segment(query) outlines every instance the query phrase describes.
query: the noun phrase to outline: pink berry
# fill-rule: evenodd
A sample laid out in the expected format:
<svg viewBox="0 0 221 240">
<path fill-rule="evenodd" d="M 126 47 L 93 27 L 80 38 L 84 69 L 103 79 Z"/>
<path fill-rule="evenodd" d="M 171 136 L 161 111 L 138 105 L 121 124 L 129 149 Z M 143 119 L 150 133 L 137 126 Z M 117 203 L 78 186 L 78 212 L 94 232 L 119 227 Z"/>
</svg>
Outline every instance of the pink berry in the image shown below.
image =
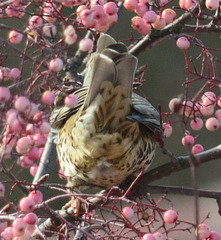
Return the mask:
<svg viewBox="0 0 221 240">
<path fill-rule="evenodd" d="M 31 103 L 30 111 L 28 113 L 28 117 L 33 117 L 39 110 L 38 106 L 39 108 L 39 105 L 32 102 Z"/>
<path fill-rule="evenodd" d="M 63 61 L 59 58 L 54 58 L 56 59 L 52 59 L 49 63 L 49 69 L 54 72 L 58 72 L 62 70 L 63 66 Z"/>
<path fill-rule="evenodd" d="M 5 81 L 11 79 L 10 72 L 11 71 L 10 68 L 4 67 L 0 67 L 0 80 Z"/>
<path fill-rule="evenodd" d="M 216 97 L 216 94 L 214 92 L 208 91 L 209 92 L 205 92 L 202 97 L 203 98 L 201 98 L 203 102 L 204 100 L 209 98 L 210 99 L 214 101 L 215 101 Z"/>
<path fill-rule="evenodd" d="M 130 207 L 124 207 L 122 210 L 122 214 L 124 217 L 129 219 L 133 217 L 134 215 L 134 210 Z"/>
<path fill-rule="evenodd" d="M 216 97 L 215 93 L 214 95 L 210 95 L 206 93 L 205 93 L 202 98 L 202 105 L 206 107 L 215 107 L 216 101 Z"/>
<path fill-rule="evenodd" d="M 166 22 L 165 19 L 158 15 L 157 16 L 156 20 L 152 25 L 152 27 L 157 30 L 161 30 L 162 29 L 166 26 Z"/>
<path fill-rule="evenodd" d="M 8 5 L 6 9 L 5 10 L 5 11 L 9 18 L 10 17 L 21 17 L 23 16 L 22 9 L 20 6 L 14 6 Z"/>
<path fill-rule="evenodd" d="M 103 7 L 106 14 L 107 13 L 109 15 L 113 15 L 117 13 L 117 6 L 115 2 L 109 2 L 105 3 Z"/>
<path fill-rule="evenodd" d="M 209 108 L 214 108 L 216 104 L 216 100 L 210 99 L 211 98 L 207 98 L 203 100 L 202 103 L 202 107 L 204 107 L 208 109 Z"/>
<path fill-rule="evenodd" d="M 132 19 L 132 25 L 133 29 L 138 30 L 140 34 L 145 35 L 150 33 L 151 29 L 151 25 L 147 23 L 146 22 L 144 19 L 138 16 L 137 16 L 133 18 Z"/>
<path fill-rule="evenodd" d="M 43 14 L 42 14 L 45 21 L 49 22 L 47 23 L 52 23 L 56 21 L 56 11 L 57 7 L 54 3 L 50 2 L 47 3 L 46 1 L 46 3 L 44 2 L 45 3 L 42 9 Z"/>
<path fill-rule="evenodd" d="M 198 112 L 198 105 L 197 105 L 193 102 L 189 100 L 185 101 L 183 103 L 183 108 L 185 112 L 185 115 L 188 117 L 194 117 Z"/>
<path fill-rule="evenodd" d="M 197 5 L 197 1 L 195 0 L 186 0 L 185 3 L 186 10 L 187 9 L 191 9 L 195 7 Z"/>
<path fill-rule="evenodd" d="M 95 30 L 99 32 L 104 33 L 109 29 L 108 18 L 107 18 L 104 20 L 105 18 L 102 18 L 104 19 L 102 20 L 100 21 L 106 21 L 106 24 L 102 24 L 99 20 L 96 20 L 94 26 Z"/>
<path fill-rule="evenodd" d="M 33 159 L 31 159 L 27 156 L 21 156 L 19 159 L 19 163 L 22 168 L 30 168 L 33 164 Z"/>
<path fill-rule="evenodd" d="M 20 112 L 23 112 L 24 113 L 29 111 L 31 106 L 30 104 L 30 100 L 26 97 L 25 96 L 22 96 L 18 97 L 15 101 L 14 105 L 15 109 L 16 109 Z"/>
<path fill-rule="evenodd" d="M 43 26 L 43 31 L 44 35 L 50 38 L 51 38 L 56 35 L 57 31 L 57 27 L 53 24 L 52 23 L 48 23 Z"/>
<path fill-rule="evenodd" d="M 25 197 L 21 199 L 19 203 L 19 206 L 22 212 L 23 211 L 24 213 L 28 213 L 33 211 L 35 207 L 35 203 L 36 204 L 34 200 L 32 198 L 28 197 Z"/>
<path fill-rule="evenodd" d="M 49 90 L 44 92 L 43 93 L 41 97 L 42 102 L 46 105 L 52 105 L 54 102 L 55 96 L 53 92 Z"/>
<path fill-rule="evenodd" d="M 67 96 L 66 96 L 64 100 L 64 104 L 68 107 L 73 108 L 78 104 L 78 99 L 76 95 L 75 94 L 71 94 Z"/>
<path fill-rule="evenodd" d="M 140 3 L 139 1 L 137 8 L 136 6 L 135 12 L 140 16 L 142 16 L 149 10 L 147 5 L 143 3 Z"/>
<path fill-rule="evenodd" d="M 6 117 L 7 125 L 8 123 L 10 127 L 16 118 L 17 120 L 19 119 L 19 115 L 18 111 L 13 108 L 9 109 L 6 113 Z"/>
<path fill-rule="evenodd" d="M 151 10 L 146 12 L 145 12 L 143 16 L 143 19 L 149 24 L 151 24 L 155 22 L 157 18 L 157 16 L 156 12 L 155 12 Z"/>
<path fill-rule="evenodd" d="M 167 137 L 171 136 L 172 132 L 172 126 L 169 124 L 165 123 L 163 126 L 164 130 L 164 133 L 166 137 Z"/>
<path fill-rule="evenodd" d="M 197 4 L 195 0 L 179 0 L 179 4 L 182 9 L 191 9 L 197 5 L 195 4 Z"/>
<path fill-rule="evenodd" d="M 22 236 L 24 234 L 26 226 L 27 225 L 23 218 L 16 218 L 13 222 L 12 227 L 13 225 L 13 235 L 16 236 Z"/>
<path fill-rule="evenodd" d="M 9 37 L 8 35 L 9 41 L 13 44 L 18 44 L 22 41 L 23 35 L 20 33 L 14 30 L 11 30 L 9 33 Z"/>
<path fill-rule="evenodd" d="M 133 29 L 138 30 L 143 28 L 144 26 L 144 21 L 145 23 L 144 19 L 138 16 L 136 16 L 132 18 L 132 25 Z"/>
<path fill-rule="evenodd" d="M 21 133 L 23 129 L 23 123 L 18 119 L 14 119 L 16 120 L 12 123 L 11 128 L 11 130 L 16 133 Z"/>
<path fill-rule="evenodd" d="M 13 238 L 13 227 L 8 227 L 1 233 L 0 237 L 1 236 L 2 239 L 3 237 L 3 240 L 12 240 Z"/>
<path fill-rule="evenodd" d="M 159 0 L 159 4 L 161 8 L 162 7 L 165 6 L 168 2 L 168 0 Z"/>
<path fill-rule="evenodd" d="M 221 97 L 220 95 L 217 101 L 217 105 L 221 108 Z"/>
<path fill-rule="evenodd" d="M 33 136 L 34 144 L 36 147 L 44 146 L 46 143 L 47 139 L 44 135 L 40 134 L 36 134 Z"/>
<path fill-rule="evenodd" d="M 13 147 L 16 145 L 17 141 L 17 136 L 13 136 L 13 135 L 9 133 L 5 133 L 3 136 L 2 142 L 6 145 Z"/>
<path fill-rule="evenodd" d="M 79 18 L 81 13 L 81 12 L 86 9 L 88 8 L 84 5 L 81 5 L 77 8 L 76 13 Z"/>
<path fill-rule="evenodd" d="M 198 234 L 198 236 L 199 240 L 203 240 L 208 238 L 210 236 L 211 230 L 209 226 L 203 223 L 201 224 L 199 224 L 197 230 L 196 229 L 196 234 Z"/>
<path fill-rule="evenodd" d="M 154 236 L 152 235 L 154 234 L 148 233 L 143 236 L 143 240 L 156 240 Z"/>
<path fill-rule="evenodd" d="M 13 240 L 30 240 L 31 238 L 31 234 L 34 232 L 31 233 L 28 226 L 27 226 L 25 230 L 23 235 L 18 237 L 14 237 Z"/>
<path fill-rule="evenodd" d="M 40 111 L 39 111 L 35 113 L 33 117 L 33 121 L 34 123 L 38 123 L 46 120 L 47 118 L 46 114 L 44 113 L 46 112 Z M 51 91 L 49 91 L 48 94 L 49 95 L 54 97 L 54 94 L 51 94 Z M 46 93 L 45 95 L 47 95 Z"/>
<path fill-rule="evenodd" d="M 118 19 L 118 14 L 116 13 L 117 14 L 109 15 L 108 18 L 108 22 L 110 26 L 111 26 L 117 23 Z"/>
<path fill-rule="evenodd" d="M 214 117 L 211 117 L 207 119 L 205 125 L 207 129 L 207 130 L 211 131 L 215 131 L 218 130 L 219 126 L 220 125 L 218 120 Z"/>
<path fill-rule="evenodd" d="M 155 232 L 153 235 L 155 238 L 155 240 L 164 240 L 164 236 L 159 232 Z"/>
<path fill-rule="evenodd" d="M 64 34 L 65 42 L 66 44 L 70 45 L 75 43 L 77 39 L 77 35 L 75 30 L 73 26 L 71 25 L 70 25 L 64 30 Z"/>
<path fill-rule="evenodd" d="M 10 72 L 10 77 L 13 79 L 18 79 L 20 77 L 21 73 L 21 71 L 17 68 L 12 68 Z"/>
<path fill-rule="evenodd" d="M 23 122 L 23 118 L 22 120 L 21 116 L 17 110 L 19 109 L 20 111 L 20 109 L 23 110 L 23 109 L 24 108 L 20 107 L 20 103 L 18 102 L 17 104 L 15 100 L 16 106 L 17 109 L 11 108 L 8 112 L 7 110 L 6 116 L 6 120 L 10 127 L 12 127 L 12 124 L 17 120 L 21 122 L 22 125 Z"/>
<path fill-rule="evenodd" d="M 38 128 L 35 124 L 29 123 L 26 125 L 26 133 L 28 134 L 32 134 L 39 133 L 39 129 Z"/>
<path fill-rule="evenodd" d="M 172 113 L 177 113 L 181 114 L 182 110 L 183 110 L 183 106 L 182 106 L 180 98 L 174 98 L 170 100 L 169 105 L 169 109 L 170 109 Z"/>
<path fill-rule="evenodd" d="M 200 144 L 195 144 L 192 148 L 192 154 L 197 154 L 203 152 L 204 150 L 203 146 Z"/>
<path fill-rule="evenodd" d="M 1 233 L 8 227 L 8 223 L 6 220 L 5 222 L 1 221 L 0 224 L 0 233 Z"/>
<path fill-rule="evenodd" d="M 32 165 L 34 166 L 31 166 L 29 170 L 30 170 L 30 174 L 33 176 L 35 176 L 38 170 L 38 166 L 36 165 Z"/>
<path fill-rule="evenodd" d="M 220 109 L 215 112 L 215 116 L 220 123 L 221 121 L 221 109 Z"/>
<path fill-rule="evenodd" d="M 4 16 L 2 8 L 0 8 L 0 18 L 4 18 L 2 17 Z"/>
<path fill-rule="evenodd" d="M 10 90 L 6 87 L 0 87 L 0 103 L 3 103 L 9 100 L 11 96 Z"/>
<path fill-rule="evenodd" d="M 95 22 L 94 14 L 92 10 L 88 9 L 83 9 L 85 10 L 82 10 L 80 14 L 80 18 L 82 22 L 82 24 L 86 27 L 90 28 L 94 26 Z"/>
<path fill-rule="evenodd" d="M 44 151 L 44 148 L 42 147 L 39 149 L 40 159 Z"/>
<path fill-rule="evenodd" d="M 102 0 L 93 0 L 89 1 L 91 2 L 91 7 L 94 7 L 95 5 L 99 5 L 103 7 L 104 5 L 104 1 Z"/>
<path fill-rule="evenodd" d="M 38 218 L 36 214 L 31 212 L 32 213 L 29 213 L 24 216 L 24 220 L 27 224 L 31 225 L 35 225 L 37 222 Z"/>
<path fill-rule="evenodd" d="M 103 22 L 101 23 L 102 25 L 106 23 L 102 21 L 104 21 L 105 21 L 105 17 L 107 17 L 107 15 L 104 10 L 103 6 L 99 5 L 95 4 L 97 5 L 94 5 L 91 9 L 93 13 L 95 20 L 101 21 L 100 20 Z"/>
<path fill-rule="evenodd" d="M 164 18 L 167 24 L 172 23 L 176 18 L 176 12 L 173 10 L 169 8 L 165 9 L 162 13 L 162 18 Z"/>
<path fill-rule="evenodd" d="M 42 18 L 39 16 L 33 16 L 29 19 L 28 23 L 29 21 L 29 29 L 34 29 L 38 28 L 42 26 L 43 22 Z"/>
<path fill-rule="evenodd" d="M 204 116 L 211 116 L 214 112 L 214 107 L 209 107 L 201 106 L 200 109 L 200 113 Z"/>
<path fill-rule="evenodd" d="M 89 38 L 84 38 L 80 41 L 79 46 L 79 50 L 83 52 L 87 52 L 92 49 L 93 45 L 93 41 Z"/>
<path fill-rule="evenodd" d="M 188 135 L 182 138 L 182 143 L 185 147 L 189 147 L 193 145 L 195 141 L 194 137 L 190 135 Z"/>
<path fill-rule="evenodd" d="M 0 181 L 0 197 L 3 197 L 5 193 L 5 187 Z"/>
<path fill-rule="evenodd" d="M 50 132 L 51 126 L 48 122 L 44 122 L 40 125 L 39 129 L 40 127 L 40 132 L 43 134 L 48 134 Z"/>
<path fill-rule="evenodd" d="M 201 129 L 202 129 L 203 125 L 203 120 L 200 118 L 196 117 L 195 119 L 191 120 L 190 124 L 192 129 L 197 131 Z"/>
<path fill-rule="evenodd" d="M 136 0 L 125 0 L 124 3 L 124 7 L 129 11 L 133 11 L 137 8 L 138 4 L 138 1 Z"/>
<path fill-rule="evenodd" d="M 17 143 L 16 149 L 18 153 L 23 154 L 29 152 L 32 147 L 34 143 L 30 137 L 23 137 L 19 139 Z"/>
<path fill-rule="evenodd" d="M 168 210 L 164 213 L 163 218 L 165 222 L 171 224 L 175 223 L 178 217 L 178 216 L 177 212 L 171 209 L 172 210 Z"/>
<path fill-rule="evenodd" d="M 218 232 L 214 231 L 211 231 L 210 234 L 209 238 L 206 240 L 220 240 L 221 238 Z"/>
<path fill-rule="evenodd" d="M 219 0 L 206 0 L 205 3 L 207 9 L 212 10 L 217 10 L 219 7 Z"/>
<path fill-rule="evenodd" d="M 151 31 L 151 25 L 147 23 L 146 24 L 145 20 L 142 28 L 138 30 L 140 34 L 144 35 L 144 36 L 150 33 Z"/>
<path fill-rule="evenodd" d="M 38 147 L 34 146 L 34 148 L 33 146 L 29 152 L 28 151 L 27 157 L 32 160 L 38 160 L 40 157 L 40 151 Z"/>
<path fill-rule="evenodd" d="M 34 199 L 35 204 L 39 204 L 42 203 L 43 199 L 43 195 L 40 191 L 36 190 L 37 191 L 33 191 L 29 193 L 28 197 L 32 199 L 33 201 Z"/>
<path fill-rule="evenodd" d="M 189 40 L 185 37 L 181 37 L 177 39 L 177 43 L 176 41 L 177 47 L 178 47 L 182 50 L 187 50 L 189 48 L 190 44 Z"/>
</svg>

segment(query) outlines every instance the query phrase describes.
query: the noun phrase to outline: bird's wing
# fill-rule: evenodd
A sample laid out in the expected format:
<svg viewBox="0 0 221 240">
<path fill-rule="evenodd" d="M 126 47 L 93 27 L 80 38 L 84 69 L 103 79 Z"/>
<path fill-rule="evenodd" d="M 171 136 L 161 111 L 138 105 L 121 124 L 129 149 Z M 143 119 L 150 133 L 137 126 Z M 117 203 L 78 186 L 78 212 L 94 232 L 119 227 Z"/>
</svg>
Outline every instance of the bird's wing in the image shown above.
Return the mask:
<svg viewBox="0 0 221 240">
<path fill-rule="evenodd" d="M 137 121 L 146 127 L 150 133 L 154 134 L 156 132 L 161 132 L 161 129 L 160 116 L 156 109 L 151 105 L 149 101 L 137 94 L 133 92 L 132 97 L 132 110 L 133 108 L 131 115 L 128 115 L 127 118 L 132 121 Z"/>
<path fill-rule="evenodd" d="M 88 87 L 84 87 L 75 91 L 74 93 L 77 97 L 78 98 L 78 102 L 76 106 L 73 108 L 68 107 L 64 105 L 64 97 L 65 95 L 60 94 L 57 95 L 55 100 L 55 106 L 51 114 L 50 119 L 50 123 L 53 129 L 60 129 L 64 124 L 69 117 L 73 114 L 76 113 L 83 104 L 87 95 Z M 56 105 L 56 100 L 57 98 L 57 102 L 61 102 L 57 104 Z"/>
</svg>

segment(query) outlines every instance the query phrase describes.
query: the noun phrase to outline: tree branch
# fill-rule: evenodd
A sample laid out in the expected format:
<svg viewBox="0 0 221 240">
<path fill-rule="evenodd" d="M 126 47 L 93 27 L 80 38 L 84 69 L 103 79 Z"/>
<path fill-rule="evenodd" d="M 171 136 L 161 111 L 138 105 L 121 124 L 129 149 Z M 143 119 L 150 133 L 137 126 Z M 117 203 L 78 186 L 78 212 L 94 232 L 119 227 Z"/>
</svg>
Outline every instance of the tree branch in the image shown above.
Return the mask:
<svg viewBox="0 0 221 240">
<path fill-rule="evenodd" d="M 148 192 L 153 193 L 158 193 L 175 194 L 181 194 L 189 196 L 193 196 L 195 190 L 192 188 L 176 186 L 172 186 L 154 185 L 148 185 Z M 217 199 L 221 199 L 221 192 L 198 189 L 197 191 L 199 197 L 209 198 L 219 200 Z"/>
<path fill-rule="evenodd" d="M 196 29 L 200 31 L 201 32 L 219 32 L 221 31 L 219 27 L 215 25 L 214 24 L 212 19 L 209 24 L 205 25 L 199 25 L 201 26 L 192 25 L 186 25 L 185 23 L 189 20 L 190 20 L 193 15 L 198 13 L 199 9 L 198 5 L 191 11 L 187 12 L 183 14 L 178 18 L 176 20 L 169 24 L 161 30 L 156 30 L 152 29 L 151 33 L 145 36 L 142 40 L 138 42 L 131 48 L 129 52 L 134 55 L 136 56 L 138 55 L 146 49 L 150 49 L 159 42 L 161 41 L 169 35 L 173 33 L 174 34 L 178 34 L 182 32 L 186 32 L 187 33 L 196 31 Z"/>
<path fill-rule="evenodd" d="M 44 151 L 41 158 L 37 173 L 36 174 L 33 180 L 33 184 L 36 184 L 40 179 L 40 178 L 46 174 L 50 173 L 51 169 L 53 169 L 53 167 L 56 161 L 57 157 L 56 147 L 54 142 L 57 134 L 54 129 L 51 129 L 50 134 L 49 132 L 48 136 Z M 43 188 L 39 189 L 42 190 L 42 189 Z"/>
<path fill-rule="evenodd" d="M 144 174 L 136 184 L 135 183 L 134 189 L 136 189 L 136 193 L 139 193 L 139 195 L 143 195 L 147 193 L 148 189 L 148 184 L 155 181 L 160 179 L 163 177 L 171 175 L 173 173 L 186 169 L 190 167 L 190 162 L 192 162 L 195 166 L 199 166 L 201 164 L 214 160 L 221 158 L 221 144 L 217 146 L 201 153 L 195 155 L 185 156 L 180 156 L 175 158 L 174 157 L 172 162 L 167 163 L 155 168 L 152 170 Z M 177 160 L 176 162 L 173 160 Z"/>
</svg>

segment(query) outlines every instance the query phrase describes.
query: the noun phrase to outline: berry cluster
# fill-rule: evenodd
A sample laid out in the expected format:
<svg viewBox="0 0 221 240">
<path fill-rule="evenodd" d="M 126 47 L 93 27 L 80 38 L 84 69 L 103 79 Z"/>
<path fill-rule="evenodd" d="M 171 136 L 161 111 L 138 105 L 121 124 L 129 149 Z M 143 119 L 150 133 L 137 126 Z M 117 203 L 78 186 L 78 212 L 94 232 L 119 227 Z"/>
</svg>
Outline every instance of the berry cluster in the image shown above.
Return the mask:
<svg viewBox="0 0 221 240">
<path fill-rule="evenodd" d="M 31 239 L 31 235 L 35 230 L 38 219 L 37 215 L 32 211 L 35 209 L 35 205 L 42 203 L 43 199 L 42 193 L 36 190 L 37 191 L 34 191 L 30 192 L 28 196 L 23 198 L 19 201 L 19 212 L 21 216 L 18 215 L 14 220 L 10 226 L 8 222 L 4 221 L 0 223 L 0 235 L 2 239 L 7 240 L 27 240 Z"/>
<path fill-rule="evenodd" d="M 132 25 L 133 29 L 137 30 L 140 34 L 145 35 L 150 33 L 152 28 L 158 30 L 164 29 L 167 24 L 171 24 L 176 18 L 177 16 L 176 12 L 172 9 L 167 7 L 171 2 L 167 0 L 159 0 L 158 2 L 154 2 L 150 0 L 124 0 L 124 7 L 129 11 L 133 11 L 139 16 L 132 17 Z M 193 0 L 180 0 L 179 5 L 180 9 L 185 10 L 191 11 L 195 7 L 197 6 L 197 1 Z M 206 8 L 210 10 L 217 10 L 219 7 L 219 0 L 206 0 Z M 180 47 L 179 41 L 177 44 Z M 182 48 L 182 42 L 181 44 L 181 50 Z"/>
<path fill-rule="evenodd" d="M 217 131 L 221 125 L 221 96 L 217 96 L 214 92 L 209 91 L 202 94 L 202 96 L 199 100 L 195 101 L 188 100 L 183 102 L 178 98 L 173 98 L 169 103 L 169 108 L 172 113 L 176 113 L 192 119 L 190 122 L 191 134 L 187 130 L 187 135 L 182 138 L 182 142 L 183 146 L 188 147 L 192 147 L 192 153 L 195 154 L 205 151 L 201 144 L 195 144 L 194 131 L 198 131 L 202 129 L 205 122 L 205 126 L 208 131 Z M 172 127 L 169 123 L 164 124 L 164 129 L 166 137 L 169 137 L 172 133 Z"/>
<path fill-rule="evenodd" d="M 5 87 L 0 87 L 0 93 L 1 103 L 8 104 L 9 101 L 13 102 L 13 106 L 7 111 L 4 118 L 5 122 L 5 130 L 3 133 L 1 149 L 1 154 L 2 158 L 6 158 L 11 155 L 14 147 L 15 147 L 17 153 L 22 155 L 19 159 L 19 163 L 21 167 L 26 168 L 30 168 L 31 174 L 35 174 L 39 160 L 43 151 L 47 138 L 47 136 L 50 131 L 50 125 L 47 120 L 49 118 L 45 112 L 39 110 L 39 105 L 31 101 L 28 97 L 24 96 L 19 96 L 11 94 L 10 90 Z M 42 101 L 49 105 L 49 98 L 43 94 L 42 97 Z"/>
<path fill-rule="evenodd" d="M 100 0 L 101 1 L 92 0 L 90 3 L 90 7 L 89 9 L 86 5 L 82 5 L 78 7 L 77 11 L 78 19 L 79 23 L 83 24 L 85 27 L 90 28 L 94 28 L 96 31 L 101 32 L 106 32 L 109 28 L 109 27 L 113 25 L 117 22 L 118 18 L 117 11 L 117 4 L 114 2 L 110 2 L 104 3 L 104 2 Z"/>
<path fill-rule="evenodd" d="M 195 231 L 196 235 L 198 235 L 198 239 L 201 240 L 220 240 L 221 238 L 219 234 L 215 231 L 211 230 L 209 226 L 204 223 L 200 223 L 202 224 L 199 224 Z M 165 224 L 173 225 L 177 223 L 178 221 L 178 215 L 176 211 L 172 209 L 169 209 L 164 212 L 162 216 Z M 139 239 L 142 240 L 162 240 L 167 239 L 166 237 L 167 231 L 161 231 L 163 232 L 156 231 L 152 233 L 144 233 L 142 238 Z M 122 214 L 126 219 L 131 220 L 135 217 L 134 209 L 128 206 L 127 206 L 122 209 Z"/>
</svg>

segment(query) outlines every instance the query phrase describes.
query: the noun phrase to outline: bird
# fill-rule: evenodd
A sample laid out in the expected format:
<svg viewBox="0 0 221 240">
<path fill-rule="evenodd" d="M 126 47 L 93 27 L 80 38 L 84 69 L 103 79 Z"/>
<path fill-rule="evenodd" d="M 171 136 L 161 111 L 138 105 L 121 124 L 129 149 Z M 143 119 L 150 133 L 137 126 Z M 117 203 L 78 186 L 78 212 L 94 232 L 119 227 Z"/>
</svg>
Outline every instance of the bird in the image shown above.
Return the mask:
<svg viewBox="0 0 221 240">
<path fill-rule="evenodd" d="M 136 57 L 129 53 L 125 44 L 116 42 L 114 38 L 107 34 L 102 34 L 97 41 L 97 49 L 90 56 L 87 64 L 82 86 L 72 91 L 78 99 L 77 104 L 71 108 L 61 104 L 61 102 L 55 106 L 50 118 L 51 127 L 58 130 L 58 134 L 56 142 L 56 147 L 60 166 L 67 179 L 67 185 L 72 188 L 82 191 L 86 188 L 110 189 L 115 186 L 118 186 L 130 176 L 137 176 L 143 168 L 145 173 L 154 158 L 156 147 L 155 133 L 161 133 L 160 115 L 147 99 L 139 95 L 133 91 L 133 84 L 137 67 L 138 61 Z"/>
</svg>

